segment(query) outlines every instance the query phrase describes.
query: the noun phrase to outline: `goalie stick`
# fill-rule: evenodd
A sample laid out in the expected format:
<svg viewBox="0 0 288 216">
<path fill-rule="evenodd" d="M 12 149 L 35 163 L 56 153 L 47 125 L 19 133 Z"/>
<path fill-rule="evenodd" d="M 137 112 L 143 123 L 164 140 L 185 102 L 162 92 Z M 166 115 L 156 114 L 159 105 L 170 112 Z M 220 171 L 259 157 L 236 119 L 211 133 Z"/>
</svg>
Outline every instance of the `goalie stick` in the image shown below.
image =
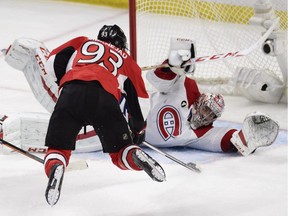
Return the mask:
<svg viewBox="0 0 288 216">
<path fill-rule="evenodd" d="M 196 58 L 195 61 L 196 64 L 201 63 L 218 61 L 219 60 L 223 60 L 231 58 L 235 58 L 244 56 L 248 55 L 264 43 L 273 31 L 277 26 L 279 22 L 279 18 L 277 18 L 267 31 L 263 34 L 261 38 L 258 39 L 254 44 L 249 47 L 242 50 L 220 54 L 216 54 L 208 56 L 204 56 Z M 150 70 L 163 67 L 169 67 L 171 66 L 167 63 L 162 64 L 149 66 L 140 67 L 142 68 L 140 69 L 144 71 L 146 70 Z"/>
<path fill-rule="evenodd" d="M 36 161 L 40 163 L 44 164 L 44 160 L 42 158 L 38 157 L 37 156 L 30 153 L 29 152 L 22 149 L 0 138 L 0 144 L 4 145 L 9 148 L 19 153 Z M 69 163 L 69 164 L 66 170 L 68 171 L 79 170 L 87 169 L 88 167 L 88 165 L 86 161 L 84 160 L 80 160 Z"/>
<path fill-rule="evenodd" d="M 200 173 L 201 171 L 201 170 L 198 166 L 198 165 L 192 162 L 186 163 L 183 162 L 167 153 L 157 148 L 151 144 L 145 141 L 143 141 L 142 144 L 143 144 L 155 151 L 161 154 L 177 163 L 195 172 Z"/>
</svg>

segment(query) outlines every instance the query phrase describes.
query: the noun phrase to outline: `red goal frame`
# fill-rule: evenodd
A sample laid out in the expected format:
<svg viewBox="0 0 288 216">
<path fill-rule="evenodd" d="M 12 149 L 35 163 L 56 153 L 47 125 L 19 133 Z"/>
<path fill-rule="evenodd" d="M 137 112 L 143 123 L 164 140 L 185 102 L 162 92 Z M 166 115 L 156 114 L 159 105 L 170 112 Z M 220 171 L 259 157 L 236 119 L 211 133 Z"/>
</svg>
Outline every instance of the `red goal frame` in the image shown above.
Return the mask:
<svg viewBox="0 0 288 216">
<path fill-rule="evenodd" d="M 137 37 L 136 20 L 136 0 L 129 0 L 129 26 L 130 44 L 130 55 L 137 63 Z"/>
</svg>

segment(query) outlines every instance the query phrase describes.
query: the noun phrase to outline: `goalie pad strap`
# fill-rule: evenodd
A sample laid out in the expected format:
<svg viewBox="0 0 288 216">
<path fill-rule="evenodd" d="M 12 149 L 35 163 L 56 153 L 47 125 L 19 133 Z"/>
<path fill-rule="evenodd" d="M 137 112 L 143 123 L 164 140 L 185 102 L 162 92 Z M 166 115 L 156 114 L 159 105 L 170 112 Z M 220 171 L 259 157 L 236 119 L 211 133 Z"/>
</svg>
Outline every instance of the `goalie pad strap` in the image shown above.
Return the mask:
<svg viewBox="0 0 288 216">
<path fill-rule="evenodd" d="M 238 131 L 240 132 L 235 132 L 232 136 L 231 141 L 233 144 L 242 155 L 245 156 L 249 155 L 251 152 L 255 150 L 256 149 L 251 149 L 248 147 L 246 139 L 242 130 Z"/>
<path fill-rule="evenodd" d="M 238 136 L 239 134 L 239 137 L 244 146 L 248 147 L 247 146 L 247 143 L 242 130 L 240 130 Z"/>
</svg>

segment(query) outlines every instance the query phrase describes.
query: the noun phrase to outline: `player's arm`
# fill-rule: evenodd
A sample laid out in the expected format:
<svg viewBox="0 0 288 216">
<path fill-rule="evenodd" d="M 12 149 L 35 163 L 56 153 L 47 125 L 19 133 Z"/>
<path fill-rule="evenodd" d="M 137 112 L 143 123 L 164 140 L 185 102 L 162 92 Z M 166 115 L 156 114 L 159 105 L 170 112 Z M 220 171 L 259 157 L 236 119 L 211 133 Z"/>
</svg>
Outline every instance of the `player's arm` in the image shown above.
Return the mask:
<svg viewBox="0 0 288 216">
<path fill-rule="evenodd" d="M 142 113 L 142 109 L 139 103 L 139 100 L 137 92 L 135 87 L 130 79 L 126 79 L 124 83 L 124 91 L 126 92 L 125 96 L 127 109 L 128 111 L 128 123 L 132 133 L 133 142 L 136 144 L 139 144 L 144 140 L 145 136 L 146 121 L 145 120 Z"/>
<path fill-rule="evenodd" d="M 168 67 L 166 68 L 158 68 L 154 71 L 148 71 L 146 77 L 149 82 L 157 91 L 166 93 L 167 92 L 171 89 L 175 82 L 179 77 L 180 76 L 176 74 Z M 164 61 L 167 62 L 168 60 Z"/>
<path fill-rule="evenodd" d="M 143 142 L 145 135 L 146 121 L 148 114 L 150 106 L 150 102 L 148 93 L 145 86 L 144 81 L 142 77 L 142 72 L 140 68 L 135 61 L 129 61 L 129 66 L 130 70 L 131 70 L 123 84 L 123 88 L 125 95 L 127 109 L 129 118 L 128 117 L 128 122 L 133 135 L 135 135 L 134 143 L 138 144 L 141 143 L 141 139 Z"/>
<path fill-rule="evenodd" d="M 52 50 L 50 54 L 47 62 L 49 69 L 49 73 L 55 78 L 55 82 L 59 85 L 62 78 L 69 69 L 72 68 L 73 60 L 72 56 L 82 43 L 82 42 L 88 38 L 85 37 L 77 37 L 56 48 Z"/>
</svg>

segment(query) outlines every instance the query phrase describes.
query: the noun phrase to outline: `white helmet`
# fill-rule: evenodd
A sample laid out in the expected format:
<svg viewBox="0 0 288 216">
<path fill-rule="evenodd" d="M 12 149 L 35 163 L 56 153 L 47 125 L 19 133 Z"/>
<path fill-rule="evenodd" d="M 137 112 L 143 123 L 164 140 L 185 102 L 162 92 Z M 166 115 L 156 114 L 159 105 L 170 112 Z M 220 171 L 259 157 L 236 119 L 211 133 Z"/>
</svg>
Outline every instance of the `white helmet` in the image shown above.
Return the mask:
<svg viewBox="0 0 288 216">
<path fill-rule="evenodd" d="M 188 117 L 188 121 L 190 122 L 190 126 L 194 129 L 200 128 L 200 127 L 209 125 L 213 122 L 219 117 L 220 117 L 223 112 L 225 104 L 222 95 L 218 94 L 206 93 L 202 93 L 204 94 L 201 94 L 197 101 L 192 105 L 189 116 Z"/>
</svg>

